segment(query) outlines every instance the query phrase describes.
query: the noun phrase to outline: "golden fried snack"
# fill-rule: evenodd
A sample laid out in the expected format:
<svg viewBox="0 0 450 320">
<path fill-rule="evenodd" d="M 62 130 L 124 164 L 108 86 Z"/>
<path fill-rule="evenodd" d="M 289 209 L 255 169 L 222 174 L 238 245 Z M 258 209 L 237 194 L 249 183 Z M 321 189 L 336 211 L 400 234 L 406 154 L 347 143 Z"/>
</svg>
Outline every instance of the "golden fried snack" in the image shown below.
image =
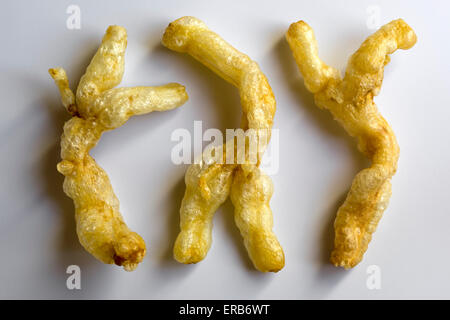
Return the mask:
<svg viewBox="0 0 450 320">
<path fill-rule="evenodd" d="M 124 70 L 124 57 L 127 41 L 126 30 L 119 26 L 109 26 L 98 50 L 80 81 L 76 97 L 70 89 L 65 71 L 61 68 L 50 69 L 49 72 L 59 89 L 63 104 L 73 117 L 65 123 L 61 143 L 61 161 L 56 167 L 65 177 L 63 188 L 66 194 L 74 200 L 77 231 L 80 242 L 86 250 L 102 262 L 109 264 L 114 263 L 128 271 L 134 270 L 144 257 L 146 249 L 143 239 L 127 227 L 119 211 L 119 203 L 106 173 L 89 154 L 90 149 L 95 146 L 104 131 L 115 129 L 125 123 L 130 116 L 172 109 L 182 105 L 188 98 L 183 86 L 175 83 L 157 87 L 112 88 L 120 83 Z"/>
<path fill-rule="evenodd" d="M 361 261 L 379 221 L 388 204 L 391 193 L 391 178 L 396 173 L 399 149 L 395 136 L 391 128 L 378 111 L 373 99 L 379 92 L 382 83 L 384 67 L 389 61 L 389 55 L 398 49 L 410 49 L 416 42 L 415 32 L 400 18 L 385 25 L 365 40 L 361 46 L 350 58 L 343 80 L 336 69 L 328 66 L 319 58 L 316 40 L 312 29 L 303 21 L 293 23 L 285 35 L 303 76 L 306 88 L 313 93 L 317 107 L 329 110 L 335 118 L 351 136 L 357 138 L 359 150 L 371 160 L 371 166 L 357 174 L 345 201 L 339 209 L 335 222 L 335 248 L 331 255 L 331 262 L 335 265 L 350 269 Z"/>
<path fill-rule="evenodd" d="M 284 267 L 284 253 L 276 237 L 272 231 L 272 214 L 269 203 L 273 190 L 270 178 L 264 175 L 258 167 L 264 150 L 269 139 L 276 107 L 274 96 L 266 78 L 257 64 L 246 55 L 238 51 L 211 30 L 199 19 L 192 17 L 183 17 L 169 24 L 162 39 L 163 45 L 177 52 L 186 52 L 239 89 L 243 110 L 242 129 L 256 129 L 254 138 L 259 140 L 256 164 L 248 162 L 237 164 L 236 157 L 232 163 L 204 162 L 191 165 L 185 175 L 186 189 L 180 211 L 180 223 L 181 231 L 177 238 L 174 248 L 174 258 L 181 263 L 197 263 L 205 257 L 211 245 L 212 219 L 215 212 L 227 198 L 231 190 L 231 198 L 235 208 L 235 220 L 240 231 L 251 260 L 257 269 L 264 272 L 277 272 Z M 226 157 L 226 143 L 221 149 Z M 260 139 L 264 134 L 267 140 Z"/>
</svg>

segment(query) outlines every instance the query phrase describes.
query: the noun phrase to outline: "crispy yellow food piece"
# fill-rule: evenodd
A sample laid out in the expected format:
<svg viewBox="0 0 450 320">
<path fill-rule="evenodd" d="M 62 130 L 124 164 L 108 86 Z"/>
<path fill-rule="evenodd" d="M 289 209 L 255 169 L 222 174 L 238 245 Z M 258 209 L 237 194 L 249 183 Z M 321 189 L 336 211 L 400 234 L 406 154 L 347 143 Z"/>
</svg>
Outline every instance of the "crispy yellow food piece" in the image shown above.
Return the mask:
<svg viewBox="0 0 450 320">
<path fill-rule="evenodd" d="M 317 106 L 329 110 L 333 116 L 351 136 L 357 138 L 359 150 L 371 160 L 371 166 L 357 174 L 345 201 L 339 208 L 335 222 L 335 248 L 331 255 L 331 262 L 335 265 L 350 269 L 361 261 L 379 221 L 388 204 L 391 193 L 391 178 L 396 173 L 399 149 L 395 136 L 391 128 L 378 111 L 373 99 L 379 92 L 382 83 L 384 67 L 389 61 L 389 55 L 398 49 L 410 49 L 416 42 L 416 34 L 402 19 L 388 23 L 366 39 L 361 46 L 350 58 L 343 80 L 336 69 L 328 66 L 319 58 L 316 40 L 312 29 L 303 21 L 293 23 L 286 34 L 287 40 L 293 52 L 295 59 L 304 78 L 305 85 L 314 95 Z"/>
<path fill-rule="evenodd" d="M 146 249 L 143 239 L 127 227 L 119 211 L 119 203 L 106 173 L 89 154 L 90 149 L 95 146 L 104 131 L 114 129 L 125 123 L 130 116 L 172 109 L 182 105 L 188 98 L 183 86 L 175 83 L 157 87 L 112 88 L 120 83 L 124 70 L 124 57 L 127 41 L 126 30 L 119 26 L 109 26 L 98 50 L 80 81 L 76 97 L 70 89 L 65 71 L 61 68 L 50 69 L 49 72 L 59 89 L 63 104 L 73 117 L 65 123 L 61 143 L 61 161 L 56 167 L 65 177 L 63 188 L 66 194 L 74 200 L 77 231 L 80 242 L 86 250 L 102 262 L 121 266 L 128 271 L 134 270 L 144 257 Z"/>
<path fill-rule="evenodd" d="M 174 248 L 174 258 L 181 263 L 196 263 L 204 259 L 211 245 L 212 219 L 215 212 L 231 193 L 231 198 L 235 208 L 235 221 L 243 237 L 246 248 L 253 263 L 258 270 L 265 272 L 277 272 L 284 267 L 284 253 L 276 237 L 272 231 L 272 214 L 269 203 L 273 190 L 270 178 L 264 175 L 258 168 L 262 154 L 266 144 L 260 142 L 257 163 L 237 164 L 237 160 L 230 164 L 204 161 L 190 166 L 185 175 L 186 189 L 180 211 L 180 223 L 181 231 L 177 238 Z M 242 129 L 258 129 L 255 138 L 261 141 L 258 136 L 266 133 L 268 142 L 276 107 L 274 96 L 267 80 L 257 64 L 246 55 L 238 51 L 211 30 L 199 19 L 192 17 L 183 17 L 169 24 L 162 39 L 163 45 L 177 52 L 186 52 L 239 89 L 243 111 Z M 222 149 L 225 157 L 225 144 Z"/>
</svg>

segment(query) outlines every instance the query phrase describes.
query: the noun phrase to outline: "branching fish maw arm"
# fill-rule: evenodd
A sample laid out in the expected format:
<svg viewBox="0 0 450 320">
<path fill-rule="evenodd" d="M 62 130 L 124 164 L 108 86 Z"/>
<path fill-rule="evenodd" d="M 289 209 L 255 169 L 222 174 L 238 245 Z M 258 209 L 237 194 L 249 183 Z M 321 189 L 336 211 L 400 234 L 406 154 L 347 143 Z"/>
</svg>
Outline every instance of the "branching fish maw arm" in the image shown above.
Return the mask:
<svg viewBox="0 0 450 320">
<path fill-rule="evenodd" d="M 124 58 L 127 45 L 127 34 L 125 28 L 118 26 L 109 26 L 103 38 L 100 46 L 90 63 L 85 73 L 81 78 L 77 89 L 76 96 L 78 111 L 82 116 L 87 117 L 91 115 L 90 107 L 92 107 L 92 102 L 103 92 L 116 86 L 121 82 L 123 75 L 125 62 Z"/>
<path fill-rule="evenodd" d="M 106 90 L 92 102 L 91 113 L 95 115 L 96 119 L 107 129 L 113 129 L 122 125 L 132 116 L 137 115 L 141 115 L 156 111 L 167 111 L 178 107 L 185 103 L 188 99 L 184 86 L 176 83 L 169 84 L 156 87 L 143 87 L 117 88 Z"/>
<path fill-rule="evenodd" d="M 186 174 L 186 191 L 180 211 L 181 221 L 181 232 L 177 239 L 174 250 L 175 258 L 182 263 L 196 263 L 204 258 L 211 244 L 211 230 L 213 213 L 227 198 L 231 188 L 232 200 L 235 207 L 235 218 L 242 235 L 250 257 L 257 269 L 264 272 L 280 270 L 284 265 L 284 254 L 272 230 L 272 213 L 269 206 L 272 189 L 267 189 L 269 178 L 261 174 L 258 167 L 262 154 L 268 142 L 276 108 L 274 96 L 267 80 L 257 64 L 246 55 L 238 51 L 210 29 L 199 19 L 192 17 L 183 17 L 169 24 L 162 39 L 163 45 L 177 52 L 186 52 L 224 79 L 239 89 L 243 111 L 243 129 L 258 129 L 256 139 L 262 133 L 266 139 L 264 144 L 259 144 L 257 163 L 237 164 L 236 157 L 233 164 L 216 163 L 191 165 Z M 263 189 L 266 193 L 262 201 L 256 199 Z M 246 197 L 254 198 L 250 206 L 245 203 Z M 263 241 L 260 237 L 266 234 L 271 240 Z M 220 150 L 225 153 L 226 148 L 224 145 Z"/>
<path fill-rule="evenodd" d="M 388 204 L 391 193 L 391 179 L 397 168 L 399 149 L 394 133 L 373 102 L 373 97 L 378 94 L 382 83 L 384 66 L 389 62 L 389 55 L 399 49 L 409 49 L 416 43 L 415 32 L 400 18 L 385 25 L 363 42 L 360 48 L 350 58 L 344 79 L 341 80 L 336 71 L 332 71 L 318 58 L 317 45 L 312 29 L 302 20 L 291 25 L 286 35 L 287 40 L 294 54 L 295 59 L 305 80 L 305 85 L 315 96 L 315 102 L 320 108 L 328 109 L 349 134 L 357 139 L 359 150 L 371 160 L 371 166 L 356 175 L 346 199 L 339 209 L 335 222 L 335 247 L 331 255 L 332 264 L 346 268 L 352 268 L 361 261 L 379 221 Z"/>
</svg>

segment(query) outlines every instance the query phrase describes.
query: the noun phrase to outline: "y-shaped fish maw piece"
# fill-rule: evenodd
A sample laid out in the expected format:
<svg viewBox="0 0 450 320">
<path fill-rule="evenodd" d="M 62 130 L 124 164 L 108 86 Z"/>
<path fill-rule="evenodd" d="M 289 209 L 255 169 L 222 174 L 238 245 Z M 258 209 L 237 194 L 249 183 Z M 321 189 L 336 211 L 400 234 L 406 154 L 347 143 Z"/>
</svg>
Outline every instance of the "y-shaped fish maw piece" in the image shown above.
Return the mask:
<svg viewBox="0 0 450 320">
<path fill-rule="evenodd" d="M 197 263 L 205 257 L 211 244 L 212 215 L 227 198 L 231 190 L 233 204 L 235 205 L 235 217 L 251 259 L 257 269 L 264 272 L 277 272 L 284 267 L 284 253 L 272 230 L 272 213 L 269 207 L 269 202 L 272 190 L 267 190 L 270 178 L 260 175 L 258 167 L 265 146 L 262 142 L 259 146 L 257 164 L 235 164 L 204 163 L 191 165 L 186 174 L 186 191 L 180 211 L 181 231 L 174 246 L 174 257 L 181 263 Z M 177 52 L 186 52 L 239 89 L 243 111 L 243 129 L 256 129 L 256 137 L 260 142 L 269 141 L 275 109 L 275 99 L 267 80 L 257 64 L 246 55 L 238 51 L 211 30 L 199 19 L 192 17 L 183 17 L 169 24 L 162 39 L 163 45 Z M 256 192 L 264 191 L 269 193 L 263 195 L 264 201 L 256 198 L 261 195 Z M 246 198 L 250 199 L 251 207 L 244 203 Z M 266 235 L 270 236 L 269 240 L 260 238 Z M 259 139 L 259 135 L 265 135 L 265 140 Z"/>
<path fill-rule="evenodd" d="M 50 74 L 59 88 L 63 104 L 73 117 L 65 123 L 61 143 L 61 160 L 56 169 L 65 176 L 63 191 L 74 200 L 77 231 L 80 242 L 85 249 L 102 262 L 122 266 L 128 271 L 134 270 L 144 257 L 146 249 L 143 239 L 136 233 L 131 231 L 124 222 L 119 210 L 119 202 L 113 191 L 108 176 L 89 154 L 90 149 L 96 145 L 103 132 L 119 127 L 127 121 L 130 116 L 172 109 L 182 105 L 188 98 L 183 85 L 173 84 L 156 87 L 112 88 L 121 82 L 124 66 L 123 57 L 126 45 L 126 30 L 118 26 L 109 27 L 101 45 L 82 78 L 78 87 L 76 99 L 69 87 L 65 71 L 61 68 L 49 69 Z"/>
<path fill-rule="evenodd" d="M 361 46 L 350 58 L 344 79 L 340 79 L 339 72 L 323 63 L 318 56 L 317 43 L 312 29 L 303 21 L 293 23 L 287 32 L 286 37 L 304 79 L 306 87 L 314 94 L 316 104 L 321 108 L 328 109 L 336 120 L 341 124 L 350 135 L 357 138 L 359 150 L 367 156 L 372 162 L 371 166 L 357 174 L 345 201 L 339 208 L 335 222 L 335 247 L 331 255 L 331 261 L 334 265 L 349 268 L 356 266 L 362 259 L 378 223 L 387 206 L 391 193 L 391 179 L 397 168 L 399 149 L 395 136 L 391 128 L 378 111 L 373 98 L 379 92 L 383 78 L 384 67 L 389 61 L 389 55 L 399 49 L 410 49 L 416 42 L 416 34 L 402 19 L 388 23 L 366 39 Z"/>
</svg>

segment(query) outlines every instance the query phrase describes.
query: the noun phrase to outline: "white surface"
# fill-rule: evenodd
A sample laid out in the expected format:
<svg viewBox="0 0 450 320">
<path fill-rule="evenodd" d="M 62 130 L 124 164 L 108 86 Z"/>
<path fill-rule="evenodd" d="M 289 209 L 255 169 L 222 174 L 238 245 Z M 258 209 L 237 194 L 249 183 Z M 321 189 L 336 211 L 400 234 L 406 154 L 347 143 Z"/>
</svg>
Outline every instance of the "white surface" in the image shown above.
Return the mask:
<svg viewBox="0 0 450 320">
<path fill-rule="evenodd" d="M 2 1 L 0 26 L 2 30 L 0 83 L 2 111 L 0 121 L 0 192 L 2 211 L 0 218 L 0 298 L 103 298 L 186 299 L 209 298 L 242 299 L 355 298 L 450 298 L 450 259 L 449 150 L 450 118 L 448 38 L 450 4 L 444 1 L 234 1 L 164 1 L 15 1 Z M 280 169 L 273 177 L 275 191 L 271 204 L 274 213 L 275 229 L 286 255 L 286 267 L 277 274 L 262 274 L 253 270 L 233 221 L 233 208 L 229 201 L 216 213 L 212 247 L 206 259 L 197 265 L 182 265 L 173 261 L 171 251 L 178 229 L 178 211 L 184 191 L 183 179 L 186 167 L 172 165 L 170 133 L 177 128 L 193 129 L 193 120 L 203 120 L 203 128 L 234 128 L 239 125 L 240 105 L 237 90 L 188 56 L 171 52 L 159 45 L 162 34 L 168 22 L 185 15 L 195 15 L 230 43 L 257 61 L 268 78 L 277 99 L 275 127 L 280 129 Z M 372 31 L 367 28 L 367 7 L 378 5 L 382 25 L 400 16 L 415 29 L 419 41 L 410 51 L 396 51 L 386 69 L 384 82 L 376 103 L 395 131 L 401 148 L 399 169 L 393 180 L 393 197 L 361 264 L 351 271 L 337 269 L 327 264 L 333 238 L 332 222 L 355 174 L 367 164 L 351 140 L 327 112 L 319 110 L 306 90 L 284 37 L 289 24 L 300 19 L 307 21 L 315 30 L 322 58 L 329 64 L 344 69 L 348 57 Z M 78 242 L 75 231 L 72 202 L 62 191 L 63 178 L 55 169 L 59 156 L 59 139 L 64 121 L 68 119 L 47 68 L 57 66 L 65 67 L 74 88 L 110 24 L 118 24 L 127 28 L 129 37 L 125 73 L 121 86 L 156 85 L 175 81 L 186 85 L 190 98 L 188 103 L 174 111 L 133 118 L 121 128 L 105 134 L 92 154 L 108 173 L 121 204 L 121 210 L 128 225 L 143 236 L 149 249 L 144 261 L 135 272 L 128 273 L 117 267 L 100 263 L 87 253 Z M 81 290 L 66 289 L 66 267 L 73 264 L 79 265 L 82 271 Z M 66 8 L 74 2 L 81 7 L 81 30 L 68 30 Z M 367 290 L 367 270 L 371 264 L 381 267 L 382 290 Z"/>
</svg>

